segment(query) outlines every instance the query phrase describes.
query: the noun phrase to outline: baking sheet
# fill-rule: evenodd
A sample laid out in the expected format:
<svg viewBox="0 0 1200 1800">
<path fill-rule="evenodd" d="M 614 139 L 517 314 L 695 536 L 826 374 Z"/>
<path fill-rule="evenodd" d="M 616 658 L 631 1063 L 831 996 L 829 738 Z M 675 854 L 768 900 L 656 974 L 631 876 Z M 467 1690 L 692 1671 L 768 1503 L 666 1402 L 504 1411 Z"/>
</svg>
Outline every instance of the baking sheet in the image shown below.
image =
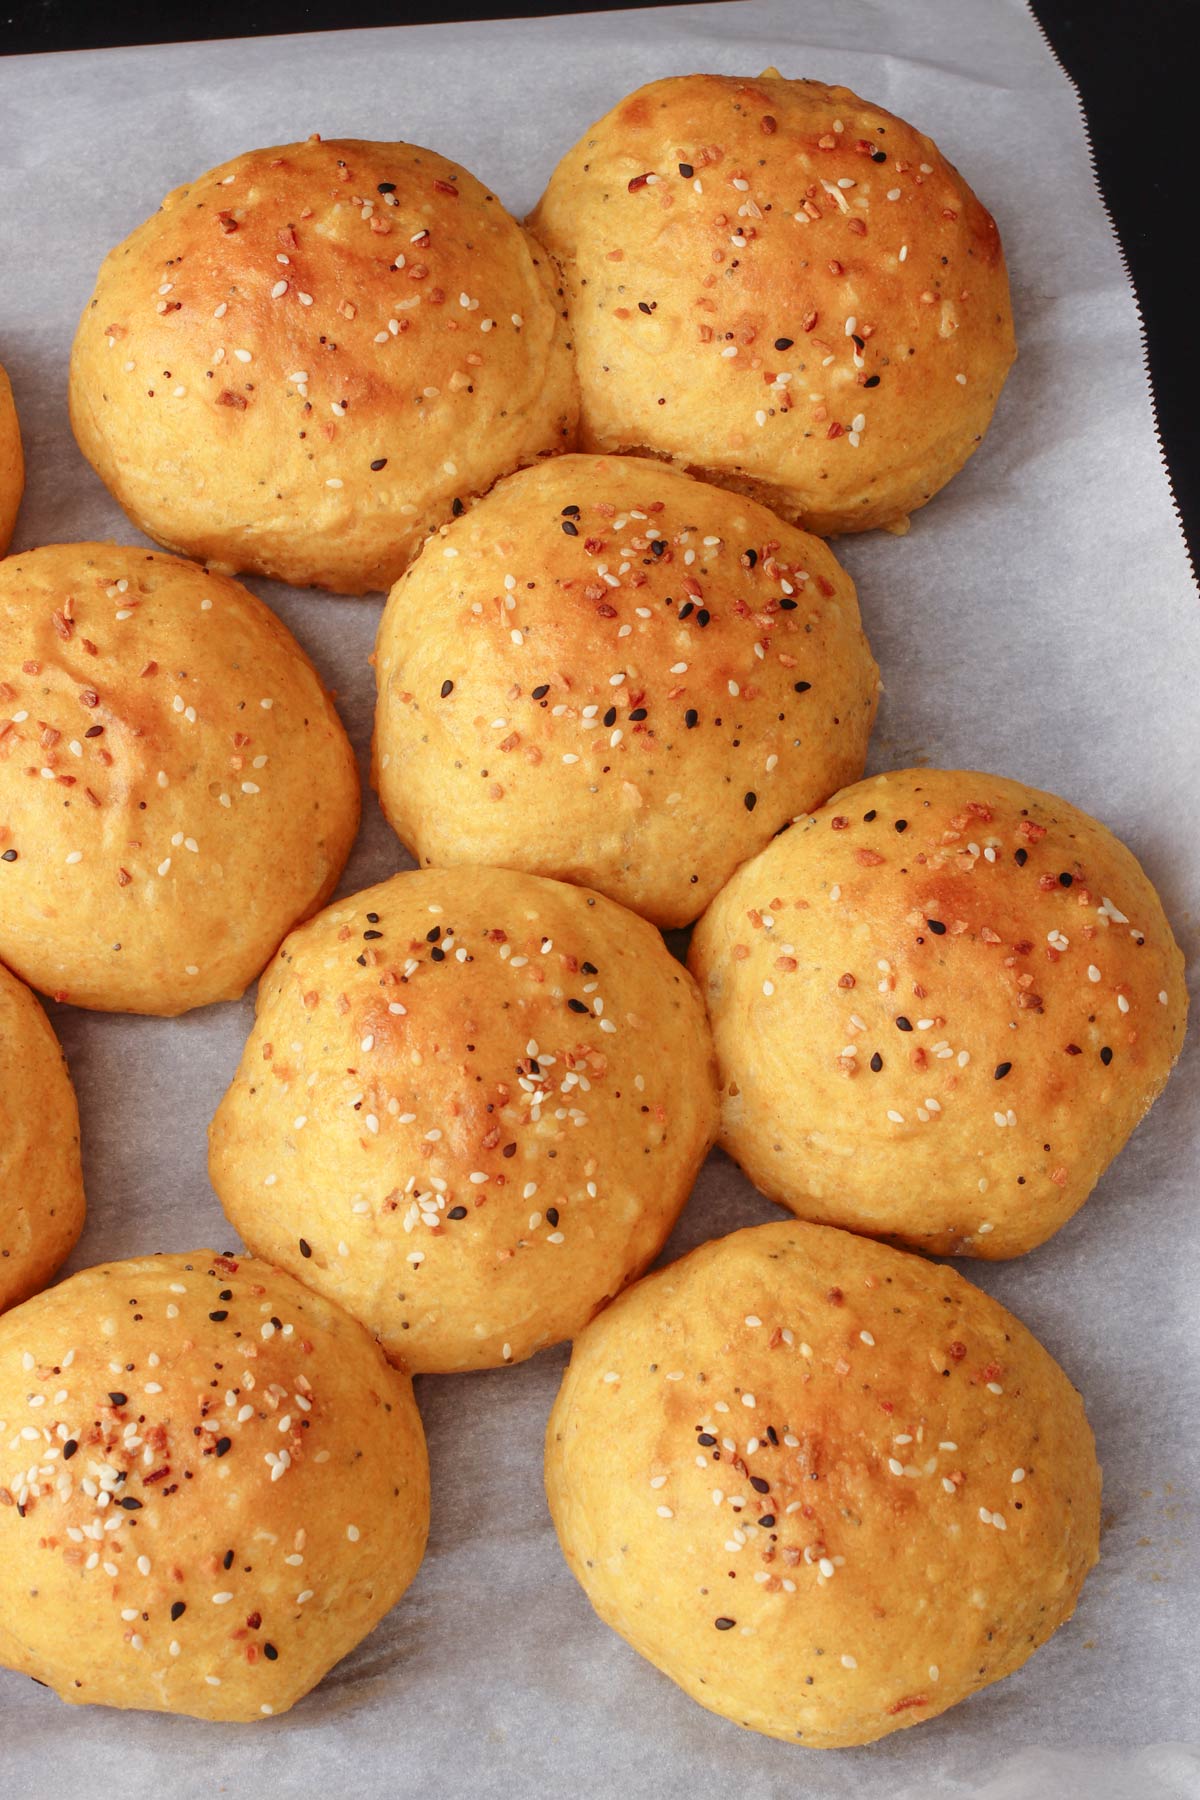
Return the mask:
<svg viewBox="0 0 1200 1800">
<path fill-rule="evenodd" d="M 1133 299 L 1092 180 L 1076 99 L 1019 0 L 845 0 L 837 9 L 748 0 L 744 4 L 13 59 L 0 63 L 0 340 L 22 414 L 31 477 L 15 546 L 100 536 L 139 541 L 72 444 L 64 400 L 69 343 L 102 255 L 177 183 L 241 150 L 309 134 L 412 138 L 463 160 L 520 215 L 582 129 L 641 81 L 696 68 L 752 74 L 764 66 L 850 85 L 928 129 L 998 216 L 1011 264 L 1021 355 L 983 450 L 905 537 L 843 542 L 887 686 L 870 767 L 925 761 L 996 770 L 1060 792 L 1106 820 L 1138 854 L 1159 886 L 1195 973 L 1200 857 L 1194 819 L 1200 614 L 1155 440 Z M 541 1491 L 540 1438 L 566 1352 L 509 1371 L 417 1383 L 433 1456 L 433 1525 L 428 1558 L 409 1595 L 363 1646 L 287 1717 L 238 1728 L 64 1706 L 28 1681 L 0 1671 L 0 1796 L 20 1800 L 82 1795 L 119 1776 L 123 1791 L 178 1795 L 538 1795 L 969 1796 L 982 1800 L 1166 1800 L 1200 1792 L 1195 1663 L 1199 1611 L 1195 1341 L 1197 1035 L 1156 1111 L 1080 1216 L 1024 1262 L 966 1271 L 1017 1312 L 1061 1360 L 1086 1397 L 1106 1475 L 1103 1555 L 1072 1622 L 1018 1674 L 942 1717 L 870 1749 L 821 1754 L 755 1737 L 700 1710 L 596 1620 L 559 1557 Z M 251 1022 L 250 999 L 165 1022 L 52 1009 L 80 1090 L 90 1217 L 72 1269 L 113 1257 L 233 1241 L 206 1180 L 204 1132 Z M 365 768 L 373 691 L 367 660 L 380 607 L 252 583 L 291 625 L 330 681 Z M 667 1254 L 773 1213 L 718 1154 L 708 1164 Z M 372 800 L 342 888 L 348 892 L 399 867 L 400 850 Z"/>
</svg>

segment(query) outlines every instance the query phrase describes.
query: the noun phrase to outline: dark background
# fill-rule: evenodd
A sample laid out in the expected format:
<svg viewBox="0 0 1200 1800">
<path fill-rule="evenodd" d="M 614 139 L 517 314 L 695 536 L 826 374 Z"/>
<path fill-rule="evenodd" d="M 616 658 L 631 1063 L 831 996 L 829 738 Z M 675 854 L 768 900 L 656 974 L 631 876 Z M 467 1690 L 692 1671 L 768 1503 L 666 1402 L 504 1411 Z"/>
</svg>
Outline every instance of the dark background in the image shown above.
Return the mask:
<svg viewBox="0 0 1200 1800">
<path fill-rule="evenodd" d="M 1200 41 L 1198 0 L 1035 0 L 1032 10 L 1083 98 L 1099 178 L 1134 281 L 1146 332 L 1160 434 L 1195 568 L 1200 547 L 1200 439 L 1195 416 L 1200 387 L 1191 350 L 1191 291 L 1180 264 L 1194 238 L 1196 203 L 1191 167 L 1192 66 Z M 467 0 L 390 0 L 172 0 L 0 0 L 0 51 L 13 54 L 172 41 L 579 11 L 620 10 L 616 0 L 595 0 L 587 7 L 516 0 L 506 5 Z"/>
</svg>

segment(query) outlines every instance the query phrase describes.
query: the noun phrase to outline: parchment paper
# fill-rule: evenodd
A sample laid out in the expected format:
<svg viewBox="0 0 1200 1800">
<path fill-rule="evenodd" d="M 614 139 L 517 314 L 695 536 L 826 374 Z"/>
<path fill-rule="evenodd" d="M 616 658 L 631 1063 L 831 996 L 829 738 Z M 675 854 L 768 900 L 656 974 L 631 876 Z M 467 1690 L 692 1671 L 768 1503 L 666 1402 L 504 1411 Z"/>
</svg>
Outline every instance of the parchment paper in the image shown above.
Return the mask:
<svg viewBox="0 0 1200 1800">
<path fill-rule="evenodd" d="M 998 216 L 1011 264 L 1021 355 L 983 450 L 905 537 L 842 540 L 888 689 L 872 748 L 872 769 L 923 761 L 999 771 L 1059 792 L 1106 820 L 1144 860 L 1194 964 L 1200 868 L 1195 812 L 1200 615 L 1154 434 L 1133 298 L 1095 188 L 1075 96 L 1018 0 L 844 0 L 835 8 L 753 0 L 743 4 L 14 59 L 0 63 L 0 342 L 21 410 L 31 474 L 15 547 L 90 537 L 139 541 L 72 444 L 64 399 L 69 341 L 102 256 L 176 184 L 240 150 L 309 134 L 410 138 L 461 159 L 521 215 L 578 133 L 634 86 L 658 76 L 701 69 L 753 74 L 766 65 L 852 86 L 928 129 Z M 1084 1391 L 1105 1471 L 1104 1553 L 1072 1622 L 1018 1674 L 937 1720 L 864 1751 L 814 1752 L 753 1736 L 700 1710 L 597 1621 L 560 1559 L 541 1492 L 541 1435 L 566 1352 L 493 1374 L 419 1381 L 435 1479 L 431 1549 L 410 1594 L 363 1646 L 287 1717 L 238 1728 L 64 1706 L 28 1681 L 0 1672 L 0 1797 L 30 1800 L 115 1790 L 131 1795 L 707 1795 L 1014 1800 L 1162 1800 L 1200 1792 L 1197 1707 L 1196 1404 L 1196 1033 L 1151 1118 L 1072 1224 L 1027 1260 L 966 1271 L 1018 1312 Z M 119 1256 L 233 1241 L 206 1180 L 204 1132 L 251 1023 L 251 998 L 167 1022 L 52 1009 L 80 1090 L 90 1217 L 71 1269 Z M 367 663 L 380 606 L 257 584 L 325 671 L 365 765 L 374 689 Z M 719 1154 L 708 1163 L 667 1255 L 774 1212 Z M 343 886 L 348 892 L 397 868 L 402 856 L 372 797 Z"/>
</svg>

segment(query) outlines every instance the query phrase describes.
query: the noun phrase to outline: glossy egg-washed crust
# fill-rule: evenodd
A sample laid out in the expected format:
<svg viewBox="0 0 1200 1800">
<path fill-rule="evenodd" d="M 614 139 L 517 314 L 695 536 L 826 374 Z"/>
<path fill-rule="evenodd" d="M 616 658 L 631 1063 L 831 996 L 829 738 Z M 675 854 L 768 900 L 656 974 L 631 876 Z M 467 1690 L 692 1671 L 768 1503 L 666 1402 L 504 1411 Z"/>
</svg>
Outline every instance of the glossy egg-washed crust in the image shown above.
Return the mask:
<svg viewBox="0 0 1200 1800">
<path fill-rule="evenodd" d="M 471 868 L 404 873 L 342 901 L 289 937 L 260 985 L 257 1015 L 239 1070 L 210 1127 L 210 1175 L 227 1215 L 246 1242 L 361 1318 L 396 1361 L 412 1371 L 450 1372 L 517 1362 L 575 1332 L 659 1253 L 716 1133 L 715 1068 L 700 995 L 651 926 L 600 895 L 526 874 Z"/>
<path fill-rule="evenodd" d="M 546 1487 L 565 1558 L 603 1619 L 703 1705 L 748 1728 L 815 1748 L 862 1744 L 923 1721 L 1016 1669 L 1070 1614 L 1098 1550 L 1100 1473 L 1081 1399 L 1057 1364 L 1013 1316 L 950 1269 L 829 1228 L 785 1223 L 755 1227 L 705 1245 L 622 1296 L 579 1337 L 546 1433 Z"/>
<path fill-rule="evenodd" d="M 424 1435 L 410 1384 L 347 1314 L 265 1263 L 200 1251 L 110 1264 L 86 1270 L 0 1319 L 0 1662 L 52 1687 L 65 1701 L 179 1713 L 220 1721 L 248 1721 L 286 1711 L 367 1634 L 407 1589 L 422 1559 L 430 1512 Z"/>
<path fill-rule="evenodd" d="M 739 864 L 765 846 L 780 827 L 862 773 L 877 698 L 878 672 L 863 632 L 853 583 L 826 547 L 751 501 L 638 458 L 565 456 L 513 476 L 431 541 L 390 595 L 376 647 L 377 707 L 373 775 L 388 817 L 420 863 L 496 863 L 591 885 L 666 928 L 691 922 Z"/>
<path fill-rule="evenodd" d="M 951 478 L 981 441 L 1015 351 L 1007 278 L 997 225 L 927 136 L 848 90 L 770 73 L 756 80 L 699 74 L 653 82 L 622 101 L 563 158 L 530 222 L 563 267 L 583 400 L 579 439 L 583 449 L 646 451 L 761 500 L 820 535 L 899 525 Z"/>
<path fill-rule="evenodd" d="M 24 487 L 24 461 L 18 420 L 9 379 L 4 367 L 0 364 L 0 556 L 6 552 L 11 538 Z"/>
<path fill-rule="evenodd" d="M 933 1253 L 1005 1259 L 1041 1244 L 1079 1208 L 1163 1086 L 1182 1045 L 1187 1011 L 1183 960 L 1153 887 L 1133 855 L 1105 827 L 1064 801 L 1011 780 L 973 772 L 909 769 L 869 779 L 843 791 L 736 874 L 696 929 L 689 958 L 707 1001 L 722 1073 L 722 1143 L 764 1192 L 805 1218 L 896 1240 Z"/>
<path fill-rule="evenodd" d="M 34 987 L 77 1006 L 167 1015 L 240 994 L 268 961 L 287 931 L 329 897 L 348 855 L 359 821 L 359 780 L 350 744 L 314 667 L 281 621 L 241 584 L 170 556 L 105 543 L 48 546 L 0 562 L 0 955 Z"/>
<path fill-rule="evenodd" d="M 310 140 L 246 153 L 167 195 L 159 211 L 108 255 L 80 323 L 71 363 L 71 417 L 79 445 L 136 525 L 165 544 L 231 572 L 245 571 L 349 594 L 388 588 L 428 533 L 450 515 L 453 502 L 484 490 L 501 474 L 573 444 L 577 407 L 575 376 L 555 270 L 543 251 L 473 176 L 435 153 L 410 144 Z"/>
<path fill-rule="evenodd" d="M 58 1039 L 36 999 L 23 984 L 0 965 L 0 1312 L 38 1290 L 52 1275 L 73 1246 L 83 1225 L 85 1206 L 81 1167 L 78 1109 L 68 1069 Z"/>
</svg>

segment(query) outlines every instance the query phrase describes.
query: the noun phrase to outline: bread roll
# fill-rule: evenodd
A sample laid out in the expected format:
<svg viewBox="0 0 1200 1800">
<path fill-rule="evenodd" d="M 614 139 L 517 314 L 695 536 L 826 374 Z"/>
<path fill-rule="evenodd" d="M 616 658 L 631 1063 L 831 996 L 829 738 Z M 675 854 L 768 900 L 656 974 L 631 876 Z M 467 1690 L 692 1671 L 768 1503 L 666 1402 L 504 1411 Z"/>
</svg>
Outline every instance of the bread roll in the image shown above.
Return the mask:
<svg viewBox="0 0 1200 1800">
<path fill-rule="evenodd" d="M 739 871 L 710 908 L 693 937 L 690 963 L 705 993 L 723 1076 L 721 1142 L 763 1191 L 804 1218 L 889 1238 L 935 1254 L 1005 1259 L 1047 1240 L 1080 1207 L 1165 1083 L 1182 1043 L 1187 1009 L 1183 962 L 1156 893 L 1134 857 L 1102 825 L 1056 797 L 1004 778 L 972 772 L 911 769 L 873 778 L 842 791 Z"/>
<path fill-rule="evenodd" d="M 246 571 L 349 595 L 388 587 L 451 508 L 518 466 L 572 445 L 577 411 L 576 385 L 556 273 L 541 249 L 473 176 L 431 151 L 404 144 L 315 139 L 249 152 L 179 188 L 106 259 L 77 333 L 71 364 L 71 417 L 79 446 L 136 525 L 163 544 L 231 572 Z"/>
<path fill-rule="evenodd" d="M 191 1715 L 227 1723 L 285 1712 L 365 1636 L 402 1595 L 421 1564 L 430 1514 L 424 1435 L 410 1384 L 345 1313 L 270 1266 L 202 1250 L 103 1265 L 79 1274 L 0 1319 L 0 1662 L 52 1687 L 62 1700 Z"/>
<path fill-rule="evenodd" d="M 638 458 L 565 456 L 513 476 L 431 541 L 390 595 L 378 637 L 374 777 L 386 814 L 420 863 L 495 863 L 591 885 L 664 927 L 690 923 L 742 861 L 766 845 L 781 826 L 863 772 L 879 677 L 861 626 L 853 583 L 826 548 L 750 501 Z"/>
<path fill-rule="evenodd" d="M 210 1127 L 210 1177 L 229 1218 L 246 1243 L 343 1305 L 374 1332 L 391 1358 L 412 1371 L 450 1372 L 517 1362 L 571 1335 L 655 1258 L 683 1206 L 715 1132 L 714 1069 L 702 1005 L 693 983 L 650 926 L 600 895 L 536 877 L 492 869 L 407 872 L 340 902 L 289 937 L 260 985 L 256 1022 L 239 1070 Z"/>
<path fill-rule="evenodd" d="M 624 1294 L 578 1337 L 548 1428 L 546 1490 L 564 1556 L 600 1616 L 702 1705 L 750 1729 L 817 1749 L 864 1744 L 932 1717 L 1017 1668 L 1070 1616 L 1098 1550 L 1100 1474 L 1082 1402 L 1059 1366 L 1013 1316 L 950 1269 L 841 1232 L 789 1222 L 752 1228 L 703 1246 Z"/>
<path fill-rule="evenodd" d="M 0 965 L 0 1312 L 41 1288 L 69 1253 L 81 1231 L 85 1210 L 80 1154 L 78 1109 L 70 1076 L 57 1038 L 40 1006 L 27 988 Z"/>
<path fill-rule="evenodd" d="M 137 549 L 87 543 L 51 546 L 0 562 L 0 955 L 33 986 L 80 1007 L 169 1015 L 240 994 L 261 970 L 288 929 L 329 897 L 358 829 L 359 785 L 352 750 L 315 669 L 277 616 L 242 586 L 186 562 Z"/>
<path fill-rule="evenodd" d="M 955 474 L 982 439 L 1015 351 L 1007 278 L 997 225 L 958 173 L 924 134 L 847 89 L 768 73 L 758 79 L 698 74 L 655 81 L 620 102 L 564 156 L 530 222 L 563 267 L 581 386 L 581 448 L 648 453 L 756 498 L 820 535 L 899 527 Z"/>
<path fill-rule="evenodd" d="M 18 421 L 10 382 L 4 367 L 0 363 L 0 557 L 6 552 L 11 538 L 24 487 L 24 462 Z"/>
</svg>

